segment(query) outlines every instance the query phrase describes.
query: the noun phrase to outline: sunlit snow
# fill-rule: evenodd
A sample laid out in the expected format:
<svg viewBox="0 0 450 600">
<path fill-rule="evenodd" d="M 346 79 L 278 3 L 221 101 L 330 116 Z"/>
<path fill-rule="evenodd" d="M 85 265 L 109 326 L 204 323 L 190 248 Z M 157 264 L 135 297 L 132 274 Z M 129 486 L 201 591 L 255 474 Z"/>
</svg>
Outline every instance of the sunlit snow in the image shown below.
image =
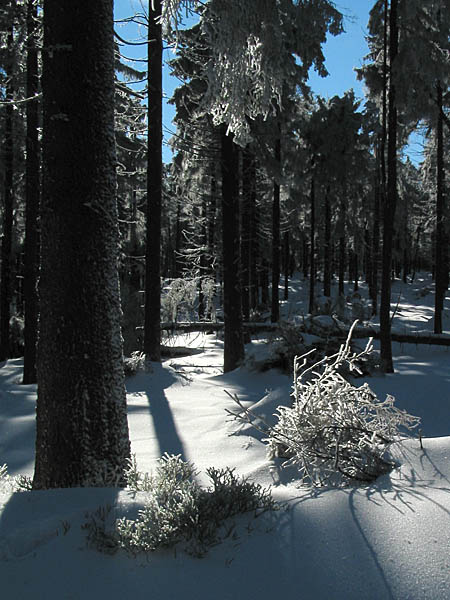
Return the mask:
<svg viewBox="0 0 450 600">
<path fill-rule="evenodd" d="M 70 599 L 241 600 L 283 598 L 347 600 L 447 600 L 450 596 L 450 349 L 426 345 L 393 344 L 396 374 L 372 377 L 367 381 L 380 397 L 393 394 L 399 406 L 422 418 L 423 450 L 417 438 L 394 450 L 400 466 L 369 486 L 311 490 L 298 485 L 293 471 L 281 472 L 268 459 L 260 434 L 229 419 L 225 411 L 234 407 L 225 389 L 269 419 L 278 404 L 289 401 L 291 378 L 274 370 L 261 373 L 244 368 L 222 375 L 223 345 L 216 335 L 192 334 L 170 340 L 173 345 L 197 347 L 200 353 L 168 359 L 161 365 L 154 364 L 153 373 L 141 373 L 127 380 L 131 444 L 140 470 L 151 470 L 163 452 L 180 454 L 203 472 L 208 466 L 235 467 L 237 472 L 265 485 L 271 485 L 275 499 L 288 504 L 286 509 L 253 520 L 246 516 L 236 519 L 235 533 L 201 559 L 192 558 L 181 551 L 165 551 L 133 559 L 120 553 L 110 557 L 87 547 L 82 527 L 88 512 L 109 504 L 117 516 L 134 514 L 138 506 L 129 492 L 110 489 L 80 489 L 11 493 L 5 484 L 0 491 L 0 598 L 7 600 Z M 10 360 L 0 368 L 0 464 L 7 463 L 10 474 L 33 474 L 35 387 L 20 385 L 22 360 Z M 428 278 L 407 286 L 397 281 L 393 289 L 394 326 L 408 330 L 432 330 L 433 288 Z M 285 315 L 300 315 L 307 305 L 307 282 L 293 281 L 290 300 L 281 306 Z M 265 343 L 253 343 L 252 352 L 263 352 Z"/>
</svg>

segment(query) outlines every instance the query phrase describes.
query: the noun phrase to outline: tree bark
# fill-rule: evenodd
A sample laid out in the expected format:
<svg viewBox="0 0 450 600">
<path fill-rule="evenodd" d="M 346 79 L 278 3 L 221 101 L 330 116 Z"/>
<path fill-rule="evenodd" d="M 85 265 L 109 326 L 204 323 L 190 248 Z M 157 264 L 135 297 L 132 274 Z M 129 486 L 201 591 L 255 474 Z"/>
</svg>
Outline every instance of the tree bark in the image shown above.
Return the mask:
<svg viewBox="0 0 450 600">
<path fill-rule="evenodd" d="M 442 95 L 442 87 L 439 81 L 437 87 L 437 95 L 438 111 L 436 133 L 436 218 L 435 241 L 435 300 L 434 323 L 434 333 L 442 333 L 442 315 L 444 304 L 445 293 L 447 288 L 447 279 L 446 250 L 445 212 L 443 186 L 444 178 L 443 143 Z"/>
<path fill-rule="evenodd" d="M 251 231 L 252 225 L 251 220 L 252 206 L 251 208 L 252 198 L 252 168 L 253 158 L 248 148 L 243 151 L 242 172 L 242 213 L 241 248 L 241 272 L 242 294 L 242 312 L 244 321 L 248 321 L 250 310 L 250 273 L 251 251 Z"/>
<path fill-rule="evenodd" d="M 289 231 L 285 231 L 284 236 L 283 251 L 284 249 L 284 299 L 286 302 L 289 298 L 289 278 L 291 262 L 290 245 L 290 240 Z"/>
<path fill-rule="evenodd" d="M 11 26 L 7 33 L 8 45 L 7 55 L 8 59 L 6 78 L 6 92 L 5 97 L 7 104 L 5 110 L 5 119 L 3 149 L 4 177 L 3 232 L 1 247 L 1 269 L 0 292 L 0 361 L 5 361 L 10 356 L 10 307 L 12 291 L 11 287 L 12 255 L 13 203 L 13 114 L 14 110 L 12 105 L 13 95 L 13 27 Z"/>
<path fill-rule="evenodd" d="M 23 384 L 35 383 L 37 379 L 36 368 L 36 354 L 38 319 L 39 310 L 38 305 L 37 284 L 39 264 L 39 247 L 38 220 L 40 200 L 40 152 L 38 135 L 39 117 L 39 104 L 37 100 L 27 102 L 26 113 L 26 175 L 25 188 L 26 192 L 25 227 L 24 290 L 24 315 L 25 319 L 24 338 L 24 361 Z M 36 42 L 37 7 L 33 0 L 28 0 L 27 15 L 27 33 L 28 39 L 27 62 L 27 77 L 26 94 L 29 99 L 38 93 L 38 60 Z"/>
<path fill-rule="evenodd" d="M 68 0 L 45 0 L 44 9 L 43 98 L 43 187 L 41 221 L 40 330 L 38 348 L 38 380 L 36 458 L 33 485 L 35 489 L 65 487 L 118 485 L 124 482 L 123 473 L 130 455 L 123 367 L 120 298 L 118 279 L 118 234 L 115 172 L 113 6 L 112 0 L 100 0 L 94 3 L 81 3 Z"/>
<path fill-rule="evenodd" d="M 145 303 L 144 328 L 144 353 L 147 359 L 153 361 L 161 361 L 160 349 L 161 340 L 160 321 L 161 297 L 161 269 L 160 265 L 161 247 L 161 213 L 162 191 L 162 35 L 161 23 L 157 21 L 161 14 L 161 0 L 154 0 L 153 5 L 149 2 L 148 31 L 148 141 L 147 164 L 147 237 L 146 260 Z"/>
<path fill-rule="evenodd" d="M 324 296 L 329 297 L 331 296 L 331 217 L 330 196 L 329 198 L 330 189 L 328 185 L 325 195 L 324 218 L 324 224 L 325 228 L 324 237 L 324 275 L 323 290 Z"/>
<path fill-rule="evenodd" d="M 390 308 L 391 292 L 391 273 L 393 228 L 397 199 L 397 117 L 396 92 L 394 78 L 394 65 L 398 51 L 397 0 L 391 0 L 391 6 L 389 18 L 390 43 L 389 48 L 389 87 L 388 110 L 388 144 L 387 167 L 387 192 L 383 209 L 383 227 L 382 274 L 380 308 L 380 356 L 382 371 L 389 373 L 394 372 L 392 357 Z"/>
<path fill-rule="evenodd" d="M 274 179 L 273 188 L 272 223 L 272 272 L 271 317 L 271 322 L 278 322 L 280 317 L 279 310 L 279 292 L 280 270 L 280 184 Z M 281 169 L 281 144 L 279 136 L 275 143 L 275 159 Z"/>
<path fill-rule="evenodd" d="M 225 130 L 222 126 L 221 144 L 222 154 L 222 216 L 223 268 L 224 296 L 223 300 L 224 312 L 224 373 L 235 369 L 244 358 L 244 348 L 242 326 L 242 305 L 240 283 L 239 218 L 239 201 L 238 156 L 237 149 L 231 136 L 226 135 Z"/>
<path fill-rule="evenodd" d="M 342 297 L 345 293 L 344 282 L 345 276 L 346 260 L 347 256 L 346 247 L 345 235 L 346 227 L 346 207 L 345 192 L 346 186 L 344 186 L 344 194 L 343 198 L 341 202 L 341 234 L 339 240 L 339 255 L 338 278 L 338 292 Z"/>
<path fill-rule="evenodd" d="M 310 219 L 310 258 L 309 263 L 310 271 L 309 294 L 309 306 L 308 311 L 310 314 L 314 314 L 315 308 L 315 236 L 315 183 L 314 176 L 312 174 L 310 192 L 310 208 L 311 212 Z"/>
</svg>

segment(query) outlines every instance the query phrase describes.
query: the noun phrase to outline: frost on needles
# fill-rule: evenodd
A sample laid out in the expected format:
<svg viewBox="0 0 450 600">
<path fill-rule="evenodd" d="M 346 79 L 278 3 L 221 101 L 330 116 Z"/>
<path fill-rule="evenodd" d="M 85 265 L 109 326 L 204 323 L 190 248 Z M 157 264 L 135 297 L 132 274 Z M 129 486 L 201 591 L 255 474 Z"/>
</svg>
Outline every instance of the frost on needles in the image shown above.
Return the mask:
<svg viewBox="0 0 450 600">
<path fill-rule="evenodd" d="M 311 352 L 295 358 L 294 365 L 293 401 L 292 406 L 279 406 L 276 413 L 277 421 L 273 427 L 261 423 L 261 419 L 246 408 L 234 397 L 241 410 L 233 416 L 239 420 L 247 422 L 265 432 L 270 457 L 284 457 L 283 466 L 296 466 L 302 482 L 315 486 L 329 485 L 352 481 L 369 482 L 390 471 L 395 467 L 387 452 L 390 445 L 405 436 L 420 423 L 420 419 L 394 406 L 395 398 L 388 395 L 384 401 L 379 400 L 367 383 L 357 387 L 348 382 L 339 372 L 345 364 L 354 372 L 359 373 L 358 362 L 372 352 L 372 338 L 361 353 L 352 352 L 350 342 L 356 321 L 350 330 L 347 340 L 336 354 L 324 358 L 306 369 L 306 358 Z"/>
</svg>

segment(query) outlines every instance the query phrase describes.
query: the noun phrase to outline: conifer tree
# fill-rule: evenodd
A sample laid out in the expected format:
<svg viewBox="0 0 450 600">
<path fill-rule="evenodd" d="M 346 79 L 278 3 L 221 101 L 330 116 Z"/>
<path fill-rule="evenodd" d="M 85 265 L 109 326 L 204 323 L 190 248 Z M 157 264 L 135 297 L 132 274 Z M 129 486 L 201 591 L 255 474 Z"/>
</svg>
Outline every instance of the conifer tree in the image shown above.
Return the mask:
<svg viewBox="0 0 450 600">
<path fill-rule="evenodd" d="M 38 319 L 38 306 L 37 283 L 39 264 L 39 250 L 38 219 L 40 199 L 40 154 L 38 129 L 39 121 L 39 107 L 38 98 L 27 103 L 26 112 L 27 125 L 26 134 L 26 206 L 24 276 L 25 318 L 24 341 L 24 363 L 23 384 L 36 383 L 36 354 Z M 39 83 L 37 47 L 36 41 L 38 26 L 37 6 L 35 0 L 28 0 L 27 9 L 27 37 L 28 41 L 27 56 L 27 74 L 26 97 L 31 98 L 37 96 Z"/>
<path fill-rule="evenodd" d="M 113 3 L 107 0 L 82 5 L 68 0 L 44 0 L 43 107 L 43 175 L 40 295 L 41 310 L 38 352 L 38 380 L 36 458 L 33 485 L 35 489 L 65 487 L 121 484 L 130 452 L 126 408 L 120 325 L 120 301 L 117 270 L 118 238 L 115 173 Z"/>
</svg>

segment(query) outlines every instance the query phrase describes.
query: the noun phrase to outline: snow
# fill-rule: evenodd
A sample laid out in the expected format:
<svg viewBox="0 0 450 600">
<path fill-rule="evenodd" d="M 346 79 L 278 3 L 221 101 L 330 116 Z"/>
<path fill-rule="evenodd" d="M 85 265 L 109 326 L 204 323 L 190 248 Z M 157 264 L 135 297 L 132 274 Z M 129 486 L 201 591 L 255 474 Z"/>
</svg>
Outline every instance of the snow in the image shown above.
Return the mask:
<svg viewBox="0 0 450 600">
<path fill-rule="evenodd" d="M 225 409 L 237 410 L 226 390 L 269 421 L 278 404 L 289 402 L 291 379 L 275 370 L 261 373 L 244 367 L 222 375 L 223 343 L 214 335 L 190 334 L 171 341 L 174 345 L 199 347 L 201 353 L 171 359 L 127 380 L 129 423 L 132 449 L 141 471 L 152 470 L 163 452 L 180 454 L 204 473 L 207 466 L 231 467 L 265 486 L 271 485 L 273 496 L 286 506 L 282 510 L 253 519 L 245 515 L 236 519 L 235 533 L 199 560 L 179 550 L 162 551 L 133 559 L 124 554 L 106 555 L 87 547 L 84 525 L 88 513 L 109 505 L 114 516 L 135 515 L 140 500 L 115 489 L 76 489 L 12 493 L 5 482 L 0 488 L 0 567 L 1 597 L 8 600 L 130 598 L 205 600 L 291 598 L 347 600 L 359 599 L 446 600 L 450 597 L 450 392 L 449 350 L 433 346 L 393 345 L 396 373 L 364 379 L 382 398 L 387 392 L 396 396 L 398 406 L 422 417 L 423 450 L 416 438 L 394 449 L 399 467 L 369 486 L 312 490 L 298 485 L 294 471 L 283 471 L 269 461 L 259 433 L 228 418 Z M 11 360 L 0 367 L 0 464 L 7 463 L 10 475 L 33 473 L 35 386 L 20 386 L 22 360 Z M 432 329 L 433 288 L 428 278 L 409 286 L 394 284 L 393 309 L 397 303 L 396 288 L 403 288 L 394 323 L 406 329 Z M 281 305 L 286 314 L 301 314 L 307 294 L 307 282 L 295 281 L 289 302 Z M 420 290 L 430 286 L 431 292 L 421 296 Z M 199 474 L 199 482 L 206 483 L 205 475 Z"/>
</svg>

